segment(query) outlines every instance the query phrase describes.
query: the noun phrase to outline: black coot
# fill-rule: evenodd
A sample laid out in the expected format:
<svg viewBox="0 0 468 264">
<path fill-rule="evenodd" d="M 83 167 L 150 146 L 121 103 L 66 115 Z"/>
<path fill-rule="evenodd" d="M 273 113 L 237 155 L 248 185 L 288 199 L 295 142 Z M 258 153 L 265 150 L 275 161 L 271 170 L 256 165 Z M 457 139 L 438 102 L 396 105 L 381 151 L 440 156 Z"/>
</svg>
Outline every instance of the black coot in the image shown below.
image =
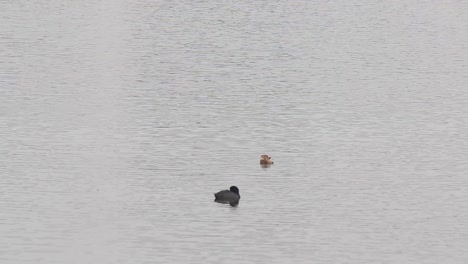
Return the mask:
<svg viewBox="0 0 468 264">
<path fill-rule="evenodd" d="M 240 200 L 239 190 L 236 186 L 232 186 L 231 185 L 230 190 L 225 190 L 219 191 L 219 192 L 214 194 L 215 198 L 215 201 L 237 202 Z"/>
</svg>

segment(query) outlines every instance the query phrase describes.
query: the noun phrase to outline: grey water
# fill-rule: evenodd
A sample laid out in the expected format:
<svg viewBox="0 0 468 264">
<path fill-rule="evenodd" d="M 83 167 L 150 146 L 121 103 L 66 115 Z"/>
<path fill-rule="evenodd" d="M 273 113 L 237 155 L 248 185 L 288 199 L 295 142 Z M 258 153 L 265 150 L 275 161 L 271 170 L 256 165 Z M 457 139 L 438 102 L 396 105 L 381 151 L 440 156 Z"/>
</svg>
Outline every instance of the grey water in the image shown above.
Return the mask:
<svg viewBox="0 0 468 264">
<path fill-rule="evenodd" d="M 199 1 L 111 0 L 92 1 L 0 1 L 0 264 L 44 263 L 266 263 L 429 263 L 468 264 L 468 11 L 468 1 Z M 242 199 L 237 206 L 215 203 L 213 193 L 237 185 Z M 261 154 L 269 154 L 276 163 L 269 168 L 259 167 Z"/>
</svg>

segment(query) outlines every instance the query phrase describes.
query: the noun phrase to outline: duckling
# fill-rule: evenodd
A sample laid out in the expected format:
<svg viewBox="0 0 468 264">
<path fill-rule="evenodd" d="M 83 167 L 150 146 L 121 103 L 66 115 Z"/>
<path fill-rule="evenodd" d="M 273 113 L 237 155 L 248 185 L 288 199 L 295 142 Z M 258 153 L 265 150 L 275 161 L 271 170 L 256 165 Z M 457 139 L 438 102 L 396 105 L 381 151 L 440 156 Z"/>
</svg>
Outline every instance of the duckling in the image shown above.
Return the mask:
<svg viewBox="0 0 468 264">
<path fill-rule="evenodd" d="M 270 165 L 275 163 L 272 161 L 270 156 L 263 154 L 265 155 L 261 155 L 260 164 L 263 165 Z"/>
</svg>

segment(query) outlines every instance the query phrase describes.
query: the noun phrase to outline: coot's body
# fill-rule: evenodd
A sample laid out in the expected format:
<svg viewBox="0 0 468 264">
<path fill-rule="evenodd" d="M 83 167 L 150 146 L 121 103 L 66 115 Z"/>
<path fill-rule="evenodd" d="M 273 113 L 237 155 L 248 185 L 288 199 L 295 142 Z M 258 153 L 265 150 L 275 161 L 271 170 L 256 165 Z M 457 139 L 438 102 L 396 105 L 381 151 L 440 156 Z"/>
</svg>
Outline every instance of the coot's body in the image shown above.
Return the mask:
<svg viewBox="0 0 468 264">
<path fill-rule="evenodd" d="M 232 186 L 231 185 L 230 190 L 223 190 L 218 192 L 214 194 L 215 198 L 215 200 L 219 201 L 234 202 L 238 202 L 240 199 L 239 190 L 236 186 Z"/>
</svg>

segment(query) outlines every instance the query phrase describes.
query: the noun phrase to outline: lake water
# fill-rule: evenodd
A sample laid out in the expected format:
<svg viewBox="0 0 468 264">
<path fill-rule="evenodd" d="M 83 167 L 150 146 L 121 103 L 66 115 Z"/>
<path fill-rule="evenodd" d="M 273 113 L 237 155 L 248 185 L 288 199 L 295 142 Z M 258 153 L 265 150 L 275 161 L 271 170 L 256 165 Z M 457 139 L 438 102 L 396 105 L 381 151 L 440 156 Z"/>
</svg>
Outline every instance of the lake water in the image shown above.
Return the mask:
<svg viewBox="0 0 468 264">
<path fill-rule="evenodd" d="M 153 1 L 147 0 L 57 1 L 4 1 L 0 2 L 0 254 L 1 264 L 42 263 L 237 263 L 352 263 L 405 263 L 468 264 L 468 49 L 468 1 Z M 237 184 L 242 197 L 237 207 L 215 203 L 213 193 Z M 260 154 L 271 155 L 276 164 L 269 168 L 259 167 Z"/>
</svg>

